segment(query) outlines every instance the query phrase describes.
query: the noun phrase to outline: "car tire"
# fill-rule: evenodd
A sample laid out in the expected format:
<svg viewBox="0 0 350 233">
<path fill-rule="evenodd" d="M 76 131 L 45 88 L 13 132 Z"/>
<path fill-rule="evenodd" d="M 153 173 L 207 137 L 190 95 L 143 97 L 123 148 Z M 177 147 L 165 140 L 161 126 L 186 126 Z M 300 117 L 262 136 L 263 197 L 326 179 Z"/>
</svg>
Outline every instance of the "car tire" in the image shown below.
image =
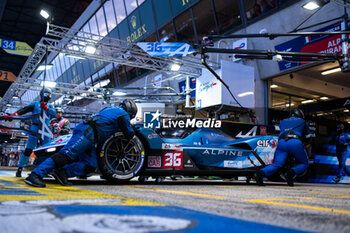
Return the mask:
<svg viewBox="0 0 350 233">
<path fill-rule="evenodd" d="M 144 164 L 144 159 L 145 155 L 143 145 L 139 138 L 136 136 L 129 141 L 125 139 L 122 133 L 118 132 L 106 140 L 101 147 L 100 152 L 98 155 L 98 162 L 99 168 L 104 178 L 112 182 L 121 182 L 130 180 L 138 174 L 142 168 Z"/>
</svg>

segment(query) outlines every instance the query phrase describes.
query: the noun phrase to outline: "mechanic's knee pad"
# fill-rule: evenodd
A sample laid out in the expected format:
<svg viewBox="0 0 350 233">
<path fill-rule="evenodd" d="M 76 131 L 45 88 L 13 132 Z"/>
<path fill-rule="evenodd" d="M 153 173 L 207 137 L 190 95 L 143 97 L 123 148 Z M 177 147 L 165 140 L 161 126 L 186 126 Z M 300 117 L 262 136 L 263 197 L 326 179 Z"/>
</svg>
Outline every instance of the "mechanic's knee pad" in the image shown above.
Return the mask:
<svg viewBox="0 0 350 233">
<path fill-rule="evenodd" d="M 73 162 L 69 157 L 62 153 L 58 152 L 51 156 L 51 157 L 55 163 L 58 168 L 65 166 L 65 165 Z"/>
<path fill-rule="evenodd" d="M 32 151 L 32 149 L 30 149 L 26 148 L 23 154 L 28 157 L 31 155 Z"/>
</svg>

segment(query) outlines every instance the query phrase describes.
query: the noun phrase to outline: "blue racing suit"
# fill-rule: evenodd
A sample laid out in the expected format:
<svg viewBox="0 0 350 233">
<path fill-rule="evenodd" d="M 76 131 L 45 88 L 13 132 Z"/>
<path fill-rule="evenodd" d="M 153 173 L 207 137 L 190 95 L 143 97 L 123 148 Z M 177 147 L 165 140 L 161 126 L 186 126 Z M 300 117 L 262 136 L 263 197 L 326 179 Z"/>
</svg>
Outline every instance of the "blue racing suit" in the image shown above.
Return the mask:
<svg viewBox="0 0 350 233">
<path fill-rule="evenodd" d="M 55 168 L 63 166 L 68 177 L 83 176 L 90 172 L 93 172 L 97 167 L 96 146 L 102 143 L 119 130 L 121 130 L 126 138 L 129 139 L 133 138 L 134 132 L 130 122 L 130 118 L 127 112 L 122 107 L 110 107 L 103 110 L 97 115 L 93 117 L 95 126 L 95 131 L 91 124 L 86 121 L 80 123 L 74 128 L 72 137 L 66 145 L 58 152 L 67 158 L 67 162 L 60 162 L 61 159 L 56 159 L 55 155 L 47 159 L 35 169 L 32 171 L 41 177 L 45 177 L 49 173 Z"/>
<path fill-rule="evenodd" d="M 22 108 L 17 111 L 20 115 L 24 114 L 28 112 L 32 112 L 32 114 L 37 114 L 42 112 L 40 111 L 44 111 L 44 114 L 46 114 L 47 118 L 45 122 L 46 125 L 49 126 L 50 119 L 55 116 L 56 112 L 52 104 L 47 104 L 48 109 L 49 110 L 45 111 L 40 107 L 40 102 L 38 101 L 33 101 L 28 105 Z M 21 155 L 18 163 L 18 167 L 23 167 L 28 164 L 30 154 L 31 154 L 33 149 L 37 146 L 39 138 L 35 136 L 29 135 L 28 138 L 25 150 L 24 151 Z M 40 119 L 36 118 L 32 120 L 32 124 L 29 130 L 35 133 L 38 133 L 39 125 L 39 120 Z M 42 144 L 48 143 L 51 139 L 52 138 L 46 137 L 43 138 Z"/>
<path fill-rule="evenodd" d="M 335 138 L 336 146 L 336 155 L 338 159 L 339 167 L 339 168 L 337 171 L 337 177 L 341 177 L 344 173 L 344 172 L 349 176 L 350 176 L 350 172 L 348 168 L 345 165 L 347 157 L 347 147 L 350 141 L 350 134 L 346 133 L 342 133 L 338 135 L 337 134 Z"/>
<path fill-rule="evenodd" d="M 281 131 L 275 155 L 273 164 L 272 164 L 261 169 L 264 173 L 265 176 L 270 176 L 277 172 L 285 163 L 289 153 L 296 159 L 297 165 L 292 168 L 296 175 L 303 173 L 308 167 L 308 156 L 304 148 L 302 140 L 302 136 L 311 137 L 308 124 L 304 119 L 293 116 L 281 121 L 280 126 Z"/>
</svg>

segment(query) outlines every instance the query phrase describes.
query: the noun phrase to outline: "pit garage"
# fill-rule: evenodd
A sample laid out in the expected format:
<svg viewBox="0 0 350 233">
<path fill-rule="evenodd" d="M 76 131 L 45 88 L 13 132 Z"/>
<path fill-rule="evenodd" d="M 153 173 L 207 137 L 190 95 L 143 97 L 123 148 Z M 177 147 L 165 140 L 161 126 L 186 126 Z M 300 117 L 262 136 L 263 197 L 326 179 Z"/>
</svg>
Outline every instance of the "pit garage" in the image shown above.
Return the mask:
<svg viewBox="0 0 350 233">
<path fill-rule="evenodd" d="M 1 87 L 0 116 L 0 224 L 4 232 L 254 232 L 349 232 L 349 200 L 350 138 L 349 25 L 348 14 L 350 2 L 335 0 L 239 0 L 59 0 L 3 0 L 0 4 L 0 83 Z M 295 143 L 282 159 L 283 143 Z M 302 122 L 286 125 L 286 119 Z M 273 173 L 269 173 L 274 166 L 279 166 Z M 297 147 L 302 151 L 294 153 Z"/>
</svg>

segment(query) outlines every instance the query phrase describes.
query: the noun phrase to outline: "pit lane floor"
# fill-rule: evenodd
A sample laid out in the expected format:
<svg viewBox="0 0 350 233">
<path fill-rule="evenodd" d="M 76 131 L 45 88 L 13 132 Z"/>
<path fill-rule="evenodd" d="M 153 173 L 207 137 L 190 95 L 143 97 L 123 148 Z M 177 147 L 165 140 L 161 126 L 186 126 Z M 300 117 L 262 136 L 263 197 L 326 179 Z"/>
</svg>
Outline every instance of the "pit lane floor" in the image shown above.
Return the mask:
<svg viewBox="0 0 350 233">
<path fill-rule="evenodd" d="M 276 232 L 350 232 L 350 185 L 296 183 L 295 187 L 289 187 L 283 183 L 267 182 L 267 186 L 263 187 L 256 186 L 254 182 L 247 184 L 243 181 L 197 180 L 188 178 L 175 181 L 166 180 L 158 185 L 151 181 L 143 184 L 133 180 L 127 184 L 114 185 L 102 180 L 97 176 L 91 177 L 87 180 L 73 180 L 74 187 L 66 187 L 55 184 L 52 180 L 47 181 L 47 188 L 35 188 L 25 185 L 22 178 L 14 178 L 14 171 L 0 171 L 0 232 L 102 232 Z"/>
</svg>

